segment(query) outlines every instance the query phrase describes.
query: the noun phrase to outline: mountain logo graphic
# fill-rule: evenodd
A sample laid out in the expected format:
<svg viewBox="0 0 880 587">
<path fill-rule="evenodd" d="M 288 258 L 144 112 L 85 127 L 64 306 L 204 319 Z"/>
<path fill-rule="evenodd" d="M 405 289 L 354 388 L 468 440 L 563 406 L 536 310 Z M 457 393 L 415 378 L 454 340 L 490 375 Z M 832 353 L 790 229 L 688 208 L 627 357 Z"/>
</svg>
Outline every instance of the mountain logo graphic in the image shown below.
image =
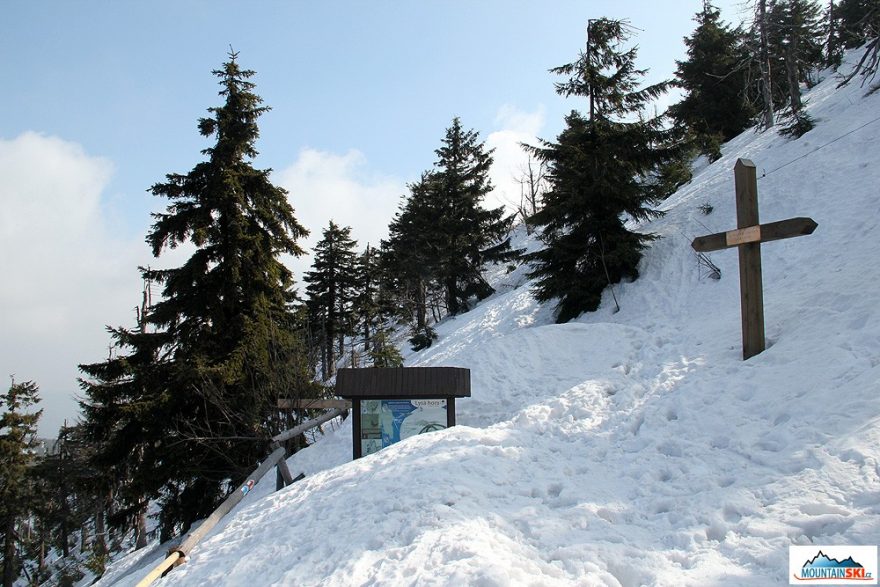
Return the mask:
<svg viewBox="0 0 880 587">
<path fill-rule="evenodd" d="M 794 573 L 792 583 L 810 582 L 814 584 L 822 583 L 827 584 L 849 584 L 856 582 L 860 584 L 871 583 L 876 584 L 877 580 L 875 574 L 864 565 L 856 560 L 852 554 L 848 554 L 845 558 L 829 556 L 820 548 L 812 557 L 807 559 Z M 875 567 L 876 561 L 872 561 L 869 567 Z M 836 548 L 837 552 L 840 552 L 840 548 Z"/>
</svg>

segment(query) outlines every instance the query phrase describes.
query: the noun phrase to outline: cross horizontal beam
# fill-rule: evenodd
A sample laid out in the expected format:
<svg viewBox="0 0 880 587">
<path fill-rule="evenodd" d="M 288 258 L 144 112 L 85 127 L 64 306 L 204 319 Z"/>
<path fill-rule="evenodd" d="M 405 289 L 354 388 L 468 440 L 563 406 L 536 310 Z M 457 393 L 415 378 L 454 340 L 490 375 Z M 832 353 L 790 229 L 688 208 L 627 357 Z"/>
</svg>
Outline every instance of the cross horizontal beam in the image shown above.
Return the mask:
<svg viewBox="0 0 880 587">
<path fill-rule="evenodd" d="M 813 219 L 806 217 L 798 217 L 790 219 L 697 237 L 692 242 L 692 248 L 698 252 L 709 252 L 733 247 L 750 243 L 760 243 L 812 234 L 818 225 Z"/>
</svg>

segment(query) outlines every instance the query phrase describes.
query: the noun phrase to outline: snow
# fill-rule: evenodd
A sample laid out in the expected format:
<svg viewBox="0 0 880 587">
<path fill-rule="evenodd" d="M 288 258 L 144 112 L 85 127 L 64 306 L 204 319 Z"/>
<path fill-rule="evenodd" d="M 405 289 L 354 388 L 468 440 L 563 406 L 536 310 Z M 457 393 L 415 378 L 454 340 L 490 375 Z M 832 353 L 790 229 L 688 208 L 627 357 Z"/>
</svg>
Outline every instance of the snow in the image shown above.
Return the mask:
<svg viewBox="0 0 880 587">
<path fill-rule="evenodd" d="M 289 460 L 292 473 L 307 472 L 306 479 L 275 493 L 271 475 L 158 585 L 553 585 L 788 585 L 788 547 L 793 544 L 879 544 L 880 536 L 880 334 L 877 194 L 880 92 L 868 96 L 857 80 L 839 91 L 831 74 L 806 96 L 817 127 L 796 141 L 750 130 L 725 146 L 723 159 L 701 168 L 693 181 L 664 203 L 666 216 L 640 227 L 661 236 L 643 258 L 641 279 L 614 288 L 622 310 L 616 313 L 608 291 L 600 309 L 566 325 L 553 325 L 552 305 L 540 305 L 531 297 L 524 269 L 497 268 L 491 276 L 499 292 L 471 311 L 437 325 L 439 339 L 430 349 L 407 356 L 407 365 L 445 365 L 471 368 L 473 397 L 458 401 L 458 427 L 412 438 L 352 463 L 351 428 L 347 422 Z M 815 234 L 762 245 L 767 351 L 742 362 L 737 255 L 733 249 L 709 255 L 723 273 L 718 281 L 703 276 L 689 242 L 696 236 L 735 228 L 733 165 L 739 156 L 757 164 L 761 222 L 808 215 L 819 223 Z M 159 545 L 115 564 L 98 585 L 133 585 L 165 555 Z M 707 216 L 698 208 L 708 202 L 715 210 Z M 519 241 L 532 248 L 536 243 L 519 233 Z"/>
</svg>

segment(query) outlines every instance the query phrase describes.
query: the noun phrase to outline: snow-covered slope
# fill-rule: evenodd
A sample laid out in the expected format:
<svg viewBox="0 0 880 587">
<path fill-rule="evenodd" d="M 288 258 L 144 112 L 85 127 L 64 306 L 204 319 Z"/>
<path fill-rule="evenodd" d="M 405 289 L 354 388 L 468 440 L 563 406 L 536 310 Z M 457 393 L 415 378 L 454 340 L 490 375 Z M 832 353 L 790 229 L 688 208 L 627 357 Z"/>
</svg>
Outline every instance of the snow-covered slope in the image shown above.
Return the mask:
<svg viewBox="0 0 880 587">
<path fill-rule="evenodd" d="M 347 424 L 290 460 L 291 469 L 309 474 L 305 480 L 274 494 L 266 481 L 161 585 L 548 585 L 787 585 L 790 544 L 879 544 L 880 535 L 880 278 L 877 186 L 880 182 L 880 92 L 867 96 L 856 80 L 840 91 L 830 76 L 806 97 L 818 127 L 797 141 L 749 131 L 725 146 L 723 159 L 705 168 L 663 206 L 668 215 L 642 228 L 662 236 L 645 255 L 640 280 L 614 289 L 622 310 L 614 314 L 609 291 L 600 310 L 565 326 L 552 324 L 552 308 L 533 301 L 521 270 L 497 276 L 498 293 L 468 313 L 441 323 L 434 347 L 407 358 L 407 365 L 455 365 L 472 369 L 473 398 L 458 401 L 459 427 L 413 438 L 356 462 L 350 462 L 351 429 Z M 710 254 L 723 273 L 719 282 L 705 277 L 689 244 L 694 236 L 734 228 L 733 164 L 741 156 L 757 164 L 761 222 L 809 215 L 820 225 L 813 235 L 763 245 L 764 293 L 768 350 L 748 361 L 741 361 L 738 269 L 735 249 Z M 100 584 L 132 585 L 163 554 L 156 549 L 116 565 Z M 708 216 L 699 209 L 705 203 L 715 208 Z"/>
</svg>

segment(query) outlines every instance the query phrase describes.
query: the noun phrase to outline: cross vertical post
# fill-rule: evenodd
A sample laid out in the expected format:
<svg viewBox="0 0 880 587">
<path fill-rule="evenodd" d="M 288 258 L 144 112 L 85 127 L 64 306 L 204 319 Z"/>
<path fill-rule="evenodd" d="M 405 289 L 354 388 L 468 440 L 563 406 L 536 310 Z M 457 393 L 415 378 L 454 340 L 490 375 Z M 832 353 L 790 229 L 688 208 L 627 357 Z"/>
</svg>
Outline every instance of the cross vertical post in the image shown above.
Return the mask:
<svg viewBox="0 0 880 587">
<path fill-rule="evenodd" d="M 765 350 L 765 339 L 763 303 L 762 272 L 760 242 L 752 242 L 738 245 L 740 279 L 743 358 L 745 360 Z M 734 167 L 737 217 L 737 228 L 742 229 L 759 225 L 756 167 L 752 161 L 745 159 L 739 159 Z"/>
</svg>

